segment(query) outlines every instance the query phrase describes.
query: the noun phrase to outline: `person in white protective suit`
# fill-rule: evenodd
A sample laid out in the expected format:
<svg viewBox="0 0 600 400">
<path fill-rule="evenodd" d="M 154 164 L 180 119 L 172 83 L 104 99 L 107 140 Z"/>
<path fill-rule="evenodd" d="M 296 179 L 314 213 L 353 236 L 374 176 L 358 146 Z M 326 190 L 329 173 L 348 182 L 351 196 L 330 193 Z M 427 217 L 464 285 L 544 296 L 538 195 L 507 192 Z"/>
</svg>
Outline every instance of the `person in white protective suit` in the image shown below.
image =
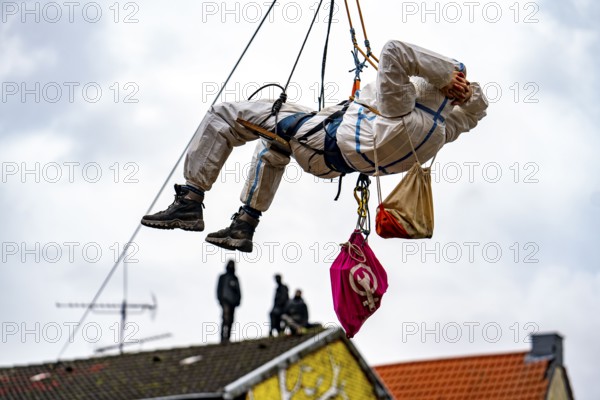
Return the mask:
<svg viewBox="0 0 600 400">
<path fill-rule="evenodd" d="M 488 102 L 478 84 L 467 81 L 465 67 L 462 63 L 417 46 L 397 41 L 389 41 L 382 50 L 376 82 L 367 85 L 356 94 L 353 101 L 325 108 L 317 113 L 303 106 L 284 103 L 278 115 L 278 125 L 271 112 L 273 103 L 266 101 L 223 103 L 216 105 L 209 110 L 198 128 L 187 154 L 184 167 L 185 185 L 175 185 L 175 200 L 166 210 L 143 217 L 141 223 L 146 226 L 162 229 L 204 230 L 203 211 L 204 194 L 211 189 L 233 148 L 260 138 L 255 132 L 236 122 L 237 117 L 258 125 L 289 140 L 290 152 L 282 151 L 273 142 L 263 138 L 258 141 L 247 180 L 240 198 L 243 205 L 233 217 L 229 227 L 207 235 L 207 241 L 223 248 L 251 253 L 253 235 L 262 213 L 270 207 L 291 155 L 306 172 L 322 178 L 332 178 L 355 171 L 370 175 L 375 174 L 375 151 L 381 176 L 408 171 L 415 161 L 411 149 L 411 142 L 421 163 L 431 159 L 444 145 L 457 139 L 460 134 L 474 128 L 485 115 Z"/>
</svg>

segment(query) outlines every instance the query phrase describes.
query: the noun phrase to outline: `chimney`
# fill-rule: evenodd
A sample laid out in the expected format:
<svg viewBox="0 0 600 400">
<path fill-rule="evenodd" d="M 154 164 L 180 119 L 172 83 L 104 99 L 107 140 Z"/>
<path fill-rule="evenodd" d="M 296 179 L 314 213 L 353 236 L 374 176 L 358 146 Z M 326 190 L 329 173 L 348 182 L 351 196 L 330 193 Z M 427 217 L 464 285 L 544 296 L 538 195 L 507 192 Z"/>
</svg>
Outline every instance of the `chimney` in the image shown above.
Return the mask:
<svg viewBox="0 0 600 400">
<path fill-rule="evenodd" d="M 545 334 L 534 334 L 531 336 L 532 340 L 532 349 L 528 356 L 532 358 L 547 357 L 551 357 L 553 360 L 551 365 L 552 369 L 558 366 L 563 366 L 563 337 L 556 333 L 549 333 Z"/>
</svg>

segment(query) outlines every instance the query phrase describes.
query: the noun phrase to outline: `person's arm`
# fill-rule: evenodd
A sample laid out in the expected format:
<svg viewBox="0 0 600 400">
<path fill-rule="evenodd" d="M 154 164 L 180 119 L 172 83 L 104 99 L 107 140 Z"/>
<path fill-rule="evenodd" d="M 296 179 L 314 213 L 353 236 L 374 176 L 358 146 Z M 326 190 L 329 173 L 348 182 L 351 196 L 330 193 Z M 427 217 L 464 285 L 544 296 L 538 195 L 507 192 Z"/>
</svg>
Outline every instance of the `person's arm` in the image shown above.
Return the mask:
<svg viewBox="0 0 600 400">
<path fill-rule="evenodd" d="M 388 41 L 382 50 L 377 77 L 377 107 L 382 115 L 390 118 L 403 116 L 414 109 L 417 95 L 415 87 L 410 81 L 410 76 L 418 76 L 424 78 L 437 88 L 441 89 L 451 83 L 454 71 L 464 70 L 464 66 L 457 61 L 418 46 L 398 41 Z"/>
<path fill-rule="evenodd" d="M 472 92 L 471 97 L 463 104 L 454 107 L 448 116 L 445 121 L 446 129 L 446 143 L 456 140 L 460 134 L 468 131 L 474 128 L 482 118 L 486 116 L 486 110 L 489 103 L 478 83 L 473 82 L 470 85 Z"/>
</svg>

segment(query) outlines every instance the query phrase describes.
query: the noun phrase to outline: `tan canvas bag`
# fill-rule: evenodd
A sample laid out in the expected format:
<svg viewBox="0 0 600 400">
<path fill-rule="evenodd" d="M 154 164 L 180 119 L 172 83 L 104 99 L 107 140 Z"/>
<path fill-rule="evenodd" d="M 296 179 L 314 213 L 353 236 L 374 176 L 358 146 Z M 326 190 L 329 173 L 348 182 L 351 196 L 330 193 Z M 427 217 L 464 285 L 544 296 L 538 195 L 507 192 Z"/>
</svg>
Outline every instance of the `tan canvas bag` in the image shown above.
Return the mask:
<svg viewBox="0 0 600 400">
<path fill-rule="evenodd" d="M 377 187 L 379 203 L 376 218 L 376 233 L 383 238 L 404 238 L 409 239 L 432 238 L 434 223 L 434 215 L 431 182 L 431 167 L 422 167 L 409 136 L 409 142 L 416 161 L 392 192 L 382 202 L 377 153 L 375 148 L 375 159 Z"/>
</svg>

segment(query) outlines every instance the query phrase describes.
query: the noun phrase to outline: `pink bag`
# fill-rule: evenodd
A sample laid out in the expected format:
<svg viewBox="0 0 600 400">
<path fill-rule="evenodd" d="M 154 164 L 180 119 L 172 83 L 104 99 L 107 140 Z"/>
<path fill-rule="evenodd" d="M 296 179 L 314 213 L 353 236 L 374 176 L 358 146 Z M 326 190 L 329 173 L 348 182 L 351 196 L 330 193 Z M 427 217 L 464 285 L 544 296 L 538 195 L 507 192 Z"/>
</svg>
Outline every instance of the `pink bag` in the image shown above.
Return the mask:
<svg viewBox="0 0 600 400">
<path fill-rule="evenodd" d="M 388 288 L 387 275 L 383 267 L 377 259 L 360 230 L 355 230 L 348 241 L 342 245 L 342 250 L 333 263 L 330 270 L 334 308 L 339 321 L 346 332 L 347 337 L 351 338 L 358 332 L 362 325 L 380 306 L 382 297 Z"/>
</svg>

